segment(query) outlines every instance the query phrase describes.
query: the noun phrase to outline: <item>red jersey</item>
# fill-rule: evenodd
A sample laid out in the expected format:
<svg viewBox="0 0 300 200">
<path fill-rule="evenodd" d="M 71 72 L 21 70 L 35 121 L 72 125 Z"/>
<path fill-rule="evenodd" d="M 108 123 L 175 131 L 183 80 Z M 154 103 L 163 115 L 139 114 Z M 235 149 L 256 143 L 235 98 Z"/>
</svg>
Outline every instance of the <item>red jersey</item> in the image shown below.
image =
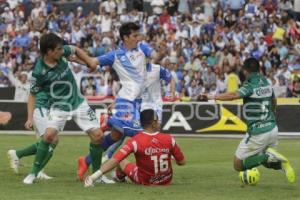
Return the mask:
<svg viewBox="0 0 300 200">
<path fill-rule="evenodd" d="M 114 155 L 114 158 L 120 162 L 121 161 L 126 158 L 129 154 L 134 153 L 138 170 L 138 178 L 140 183 L 146 185 L 163 185 L 171 183 L 173 172 L 172 170 L 171 159 L 173 155 L 177 163 L 183 160 L 184 156 L 179 147 L 176 143 L 174 138 L 170 135 L 157 132 L 152 134 L 144 132 L 141 132 L 136 135 L 128 140 L 124 146 Z"/>
</svg>

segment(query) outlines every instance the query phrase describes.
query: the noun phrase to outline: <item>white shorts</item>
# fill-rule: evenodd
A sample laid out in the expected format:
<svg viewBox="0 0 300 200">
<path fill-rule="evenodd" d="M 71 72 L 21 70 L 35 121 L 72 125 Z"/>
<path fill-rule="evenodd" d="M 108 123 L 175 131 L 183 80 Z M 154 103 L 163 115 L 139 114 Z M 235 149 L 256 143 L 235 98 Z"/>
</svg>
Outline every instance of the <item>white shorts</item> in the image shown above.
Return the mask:
<svg viewBox="0 0 300 200">
<path fill-rule="evenodd" d="M 43 136 L 46 130 L 47 126 L 47 122 L 48 118 L 49 110 L 45 108 L 35 108 L 33 114 L 33 119 L 34 129 L 36 133 L 39 137 Z"/>
<path fill-rule="evenodd" d="M 66 121 L 73 119 L 78 126 L 84 131 L 86 132 L 92 129 L 96 128 L 100 128 L 100 124 L 94 112 L 87 103 L 86 101 L 85 101 L 81 103 L 77 109 L 70 112 L 60 110 L 56 109 L 51 109 L 49 115 L 47 123 L 47 128 L 53 128 L 60 132 L 61 131 L 63 130 L 66 123 Z"/>
<path fill-rule="evenodd" d="M 158 117 L 159 123 L 161 123 L 162 119 L 162 106 L 158 105 L 154 103 L 142 103 L 141 106 L 141 113 L 144 110 L 149 109 L 153 109 L 156 113 Z"/>
<path fill-rule="evenodd" d="M 262 134 L 249 136 L 248 132 L 246 135 L 240 143 L 236 151 L 235 155 L 238 159 L 243 160 L 249 157 L 257 154 L 262 152 L 267 148 L 270 146 L 277 146 L 278 140 L 278 127 L 276 125 L 271 131 Z"/>
</svg>

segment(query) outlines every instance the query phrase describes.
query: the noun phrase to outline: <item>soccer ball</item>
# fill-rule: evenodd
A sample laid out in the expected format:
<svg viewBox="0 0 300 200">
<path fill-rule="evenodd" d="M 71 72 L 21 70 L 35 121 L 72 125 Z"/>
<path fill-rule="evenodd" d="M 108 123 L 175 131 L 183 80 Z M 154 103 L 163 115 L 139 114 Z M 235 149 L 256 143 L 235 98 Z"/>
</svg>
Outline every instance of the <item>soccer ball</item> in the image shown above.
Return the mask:
<svg viewBox="0 0 300 200">
<path fill-rule="evenodd" d="M 255 185 L 259 182 L 260 178 L 260 173 L 257 168 L 253 168 L 245 171 L 240 172 L 239 174 L 240 180 L 241 180 L 243 184 L 248 185 Z"/>
</svg>

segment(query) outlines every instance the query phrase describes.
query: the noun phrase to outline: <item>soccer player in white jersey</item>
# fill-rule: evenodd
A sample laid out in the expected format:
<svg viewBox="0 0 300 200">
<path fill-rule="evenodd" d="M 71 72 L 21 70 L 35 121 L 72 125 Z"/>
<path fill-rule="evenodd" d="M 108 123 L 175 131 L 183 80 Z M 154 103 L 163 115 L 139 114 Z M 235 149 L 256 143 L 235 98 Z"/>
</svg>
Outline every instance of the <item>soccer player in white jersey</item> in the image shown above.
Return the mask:
<svg viewBox="0 0 300 200">
<path fill-rule="evenodd" d="M 162 118 L 162 109 L 163 103 L 161 91 L 161 81 L 165 81 L 166 84 L 170 84 L 172 99 L 175 95 L 175 81 L 172 77 L 172 75 L 170 71 L 164 67 L 160 65 L 156 64 L 149 64 L 148 67 L 149 65 L 147 72 L 147 79 L 146 83 L 145 88 L 142 95 L 142 101 L 140 113 L 141 111 L 150 109 L 155 111 L 158 117 L 158 123 L 161 124 Z M 106 155 L 102 161 L 104 161 L 110 158 L 111 158 L 114 153 L 123 142 L 125 138 L 124 136 L 121 140 L 109 147 L 106 153 Z"/>
<path fill-rule="evenodd" d="M 153 109 L 157 114 L 160 124 L 162 120 L 162 105 L 163 103 L 161 91 L 161 80 L 168 84 L 170 83 L 171 91 L 171 98 L 174 98 L 175 94 L 175 81 L 172 77 L 172 75 L 170 71 L 164 67 L 160 65 L 154 64 L 150 64 L 149 66 L 150 68 L 147 73 L 147 77 L 146 86 L 144 91 L 142 95 L 142 100 L 141 111 L 149 109 Z"/>
<path fill-rule="evenodd" d="M 127 136 L 132 137 L 138 132 L 141 131 L 139 111 L 140 111 L 141 98 L 140 98 L 145 87 L 147 73 L 146 69 L 147 62 L 147 58 L 154 59 L 154 63 L 162 57 L 162 53 L 155 54 L 151 47 L 146 43 L 140 42 L 140 26 L 134 23 L 125 23 L 120 27 L 119 31 L 122 42 L 118 48 L 104 55 L 94 58 L 90 58 L 89 62 L 87 62 L 88 67 L 92 69 L 96 69 L 98 65 L 103 66 L 109 66 L 113 68 L 118 75 L 122 87 L 119 91 L 115 103 L 115 108 L 116 112 L 108 120 L 108 126 L 111 127 L 111 133 L 105 136 L 101 145 L 103 149 L 106 149 L 120 139 Z M 80 180 L 84 180 L 84 172 L 83 173 L 79 172 L 77 174 Z M 88 159 L 89 155 L 85 158 Z"/>
</svg>

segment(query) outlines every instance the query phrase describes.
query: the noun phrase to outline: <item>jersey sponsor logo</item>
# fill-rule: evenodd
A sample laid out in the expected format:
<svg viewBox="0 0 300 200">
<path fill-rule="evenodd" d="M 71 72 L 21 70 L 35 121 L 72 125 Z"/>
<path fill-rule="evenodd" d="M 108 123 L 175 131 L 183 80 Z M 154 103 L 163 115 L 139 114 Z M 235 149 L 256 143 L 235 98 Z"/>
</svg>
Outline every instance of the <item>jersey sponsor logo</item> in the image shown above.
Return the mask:
<svg viewBox="0 0 300 200">
<path fill-rule="evenodd" d="M 150 178 L 149 182 L 153 184 L 158 184 L 164 182 L 168 180 L 172 177 L 172 173 L 170 173 L 166 175 L 158 175 Z M 170 171 L 170 169 L 167 170 Z M 166 173 L 168 173 L 167 171 Z"/>
<path fill-rule="evenodd" d="M 250 96 L 253 98 L 264 98 L 271 97 L 272 95 L 272 90 L 271 86 L 265 86 L 267 87 L 263 87 L 255 88 L 253 94 Z"/>
<path fill-rule="evenodd" d="M 169 149 L 161 148 L 157 148 L 149 147 L 145 149 L 145 152 L 144 150 L 145 155 L 151 155 L 161 153 L 165 153 L 169 154 L 170 150 Z"/>
<path fill-rule="evenodd" d="M 124 62 L 126 61 L 126 57 L 125 56 L 121 56 L 120 59 L 123 63 Z"/>
</svg>

